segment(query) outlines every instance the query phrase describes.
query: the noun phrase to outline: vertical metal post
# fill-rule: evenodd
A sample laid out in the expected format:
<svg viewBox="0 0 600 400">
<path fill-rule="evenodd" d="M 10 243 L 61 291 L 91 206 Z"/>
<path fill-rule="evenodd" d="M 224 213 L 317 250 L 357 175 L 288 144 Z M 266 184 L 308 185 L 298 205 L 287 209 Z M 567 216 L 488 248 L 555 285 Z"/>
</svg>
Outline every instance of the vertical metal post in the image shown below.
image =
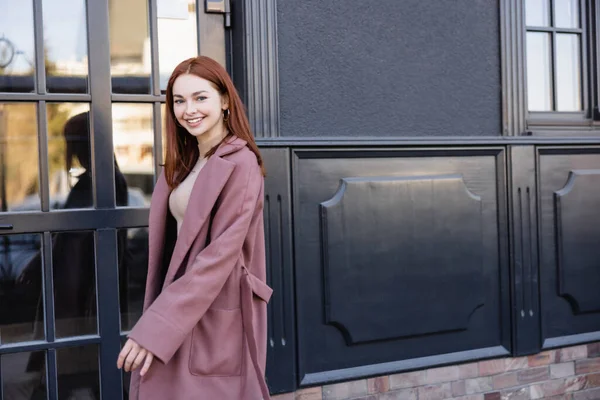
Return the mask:
<svg viewBox="0 0 600 400">
<path fill-rule="evenodd" d="M 510 182 L 511 240 L 511 264 L 513 280 L 513 347 L 516 355 L 532 354 L 541 351 L 541 320 L 539 298 L 539 263 L 537 221 L 536 156 L 536 150 L 534 146 L 511 146 L 510 151 Z"/>
</svg>

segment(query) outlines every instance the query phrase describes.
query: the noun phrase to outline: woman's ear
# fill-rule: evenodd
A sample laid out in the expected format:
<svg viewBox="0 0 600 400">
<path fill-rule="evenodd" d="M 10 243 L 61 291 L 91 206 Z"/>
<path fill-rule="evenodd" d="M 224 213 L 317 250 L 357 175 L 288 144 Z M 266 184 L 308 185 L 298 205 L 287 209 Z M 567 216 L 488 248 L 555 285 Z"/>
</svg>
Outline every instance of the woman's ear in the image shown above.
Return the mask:
<svg viewBox="0 0 600 400">
<path fill-rule="evenodd" d="M 226 94 L 222 96 L 222 109 L 223 111 L 229 108 L 229 96 Z"/>
</svg>

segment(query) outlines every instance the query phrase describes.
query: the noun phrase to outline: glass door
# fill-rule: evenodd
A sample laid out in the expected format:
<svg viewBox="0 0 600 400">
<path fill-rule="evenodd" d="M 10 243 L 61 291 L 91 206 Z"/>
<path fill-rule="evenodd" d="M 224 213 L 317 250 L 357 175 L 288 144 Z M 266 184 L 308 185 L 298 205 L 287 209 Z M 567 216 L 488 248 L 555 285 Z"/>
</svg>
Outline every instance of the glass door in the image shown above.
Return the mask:
<svg viewBox="0 0 600 400">
<path fill-rule="evenodd" d="M 0 400 L 41 399 L 126 399 L 128 379 L 114 365 L 123 339 L 141 314 L 147 262 L 147 220 L 150 197 L 163 155 L 164 89 L 173 67 L 182 60 L 202 53 L 228 65 L 227 36 L 223 15 L 205 12 L 204 1 L 183 0 L 0 0 L 0 201 Z"/>
</svg>

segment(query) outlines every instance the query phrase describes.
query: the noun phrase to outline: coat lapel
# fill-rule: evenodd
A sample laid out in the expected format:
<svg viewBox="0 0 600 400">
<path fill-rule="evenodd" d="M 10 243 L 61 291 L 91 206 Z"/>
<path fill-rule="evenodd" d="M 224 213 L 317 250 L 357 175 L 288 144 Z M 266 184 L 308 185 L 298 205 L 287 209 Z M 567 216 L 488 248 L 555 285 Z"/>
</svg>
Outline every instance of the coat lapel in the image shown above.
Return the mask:
<svg viewBox="0 0 600 400">
<path fill-rule="evenodd" d="M 209 158 L 205 165 L 199 173 L 193 186 L 182 224 L 164 282 L 163 288 L 172 282 L 186 255 L 201 229 L 209 220 L 211 212 L 219 196 L 235 167 L 235 163 L 220 157 L 236 151 L 245 146 L 246 142 L 236 137 L 232 142 L 226 142 L 221 145 L 214 155 Z M 164 221 L 162 229 L 164 233 Z"/>
</svg>

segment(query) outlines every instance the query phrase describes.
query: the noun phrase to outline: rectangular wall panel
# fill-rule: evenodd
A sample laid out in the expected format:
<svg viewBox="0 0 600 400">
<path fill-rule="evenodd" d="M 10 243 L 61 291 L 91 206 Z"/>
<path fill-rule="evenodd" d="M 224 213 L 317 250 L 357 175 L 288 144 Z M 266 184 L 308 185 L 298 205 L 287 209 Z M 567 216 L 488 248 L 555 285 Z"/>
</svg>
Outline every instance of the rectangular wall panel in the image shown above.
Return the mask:
<svg viewBox="0 0 600 400">
<path fill-rule="evenodd" d="M 480 357 L 503 354 L 510 350 L 508 279 L 504 174 L 504 151 L 497 149 L 394 150 L 298 150 L 293 153 L 295 258 L 299 369 L 301 383 L 306 384 L 370 373 L 377 373 L 460 359 L 480 351 Z"/>
</svg>

